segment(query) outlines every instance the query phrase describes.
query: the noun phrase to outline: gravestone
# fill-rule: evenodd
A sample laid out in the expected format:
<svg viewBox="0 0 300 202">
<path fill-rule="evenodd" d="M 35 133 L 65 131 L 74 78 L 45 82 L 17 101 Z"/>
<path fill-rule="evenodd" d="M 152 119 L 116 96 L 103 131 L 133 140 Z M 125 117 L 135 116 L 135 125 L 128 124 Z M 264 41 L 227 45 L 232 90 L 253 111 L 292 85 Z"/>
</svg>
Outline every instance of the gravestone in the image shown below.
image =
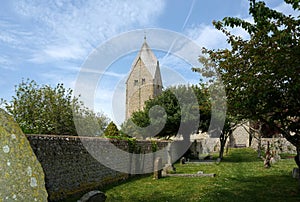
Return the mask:
<svg viewBox="0 0 300 202">
<path fill-rule="evenodd" d="M 41 166 L 29 144 L 28 140 L 22 132 L 19 126 L 4 110 L 0 109 L 0 201 L 47 201 L 47 192 L 45 188 L 44 174 Z"/>
<path fill-rule="evenodd" d="M 180 163 L 181 165 L 186 163 L 186 161 L 185 157 L 183 157 L 180 159 Z"/>
<path fill-rule="evenodd" d="M 171 147 L 172 143 L 168 143 L 166 151 L 167 151 L 167 164 L 164 165 L 163 169 L 162 173 L 163 171 L 163 175 L 165 175 L 171 172 L 175 172 L 176 170 L 177 169 L 173 166 L 172 162 Z"/>
<path fill-rule="evenodd" d="M 158 156 L 155 160 L 154 165 L 154 179 L 160 179 L 162 176 L 162 159 L 159 157 Z"/>
<path fill-rule="evenodd" d="M 293 168 L 292 175 L 293 178 L 298 179 L 299 177 L 299 168 Z"/>
<path fill-rule="evenodd" d="M 276 162 L 276 158 L 275 157 L 271 157 L 270 160 L 270 164 L 275 164 Z"/>
</svg>

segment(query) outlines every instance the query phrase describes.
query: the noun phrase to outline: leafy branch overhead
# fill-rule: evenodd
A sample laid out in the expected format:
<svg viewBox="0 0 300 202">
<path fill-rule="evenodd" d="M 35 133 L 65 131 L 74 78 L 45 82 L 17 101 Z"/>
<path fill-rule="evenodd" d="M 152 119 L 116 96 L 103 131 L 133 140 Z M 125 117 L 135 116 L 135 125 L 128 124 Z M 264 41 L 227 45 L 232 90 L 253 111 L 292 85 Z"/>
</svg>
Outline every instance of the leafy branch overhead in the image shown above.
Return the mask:
<svg viewBox="0 0 300 202">
<path fill-rule="evenodd" d="M 210 50 L 204 49 L 203 53 L 209 58 L 202 57 L 200 60 L 204 65 L 204 70 L 194 69 L 194 71 L 202 72 L 211 78 L 217 74 L 224 84 L 226 92 L 229 114 L 239 118 L 240 120 L 245 119 L 262 122 L 276 129 L 293 144 L 300 149 L 300 93 L 300 46 L 299 42 L 300 36 L 300 21 L 299 16 L 288 16 L 275 10 L 268 8 L 264 2 L 260 1 L 250 0 L 250 5 L 249 12 L 253 19 L 253 23 L 247 21 L 239 18 L 227 17 L 222 20 L 213 23 L 216 28 L 221 31 L 227 36 L 230 49 L 214 50 Z M 249 35 L 249 39 L 244 39 L 231 33 L 230 30 L 237 27 L 243 28 Z M 294 9 L 299 11 L 300 5 L 299 0 L 285 0 L 286 3 L 290 4 Z"/>
</svg>

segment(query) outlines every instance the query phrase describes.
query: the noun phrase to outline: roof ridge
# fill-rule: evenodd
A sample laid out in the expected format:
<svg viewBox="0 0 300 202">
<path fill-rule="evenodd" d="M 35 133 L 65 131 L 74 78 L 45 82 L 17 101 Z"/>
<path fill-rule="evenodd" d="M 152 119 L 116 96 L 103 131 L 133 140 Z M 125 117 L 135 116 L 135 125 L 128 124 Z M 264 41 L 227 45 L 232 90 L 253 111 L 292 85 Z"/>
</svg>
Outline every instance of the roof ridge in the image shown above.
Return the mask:
<svg viewBox="0 0 300 202">
<path fill-rule="evenodd" d="M 131 71 L 135 66 L 138 60 L 138 59 L 142 59 L 141 60 L 144 64 L 154 80 L 155 76 L 156 76 L 156 69 L 160 67 L 159 66 L 158 60 L 150 47 L 147 42 L 145 38 L 144 41 L 138 53 L 133 62 L 131 68 L 132 66 Z"/>
</svg>

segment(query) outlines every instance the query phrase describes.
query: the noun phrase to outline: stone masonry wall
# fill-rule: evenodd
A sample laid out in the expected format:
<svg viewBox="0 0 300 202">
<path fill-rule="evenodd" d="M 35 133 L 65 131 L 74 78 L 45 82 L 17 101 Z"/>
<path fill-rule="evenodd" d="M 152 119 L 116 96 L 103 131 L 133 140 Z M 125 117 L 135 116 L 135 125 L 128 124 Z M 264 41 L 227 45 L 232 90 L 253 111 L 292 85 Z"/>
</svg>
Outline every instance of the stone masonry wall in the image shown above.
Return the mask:
<svg viewBox="0 0 300 202">
<path fill-rule="evenodd" d="M 64 199 L 69 196 L 82 193 L 121 180 L 129 178 L 128 174 L 119 172 L 111 169 L 103 165 L 91 156 L 89 152 L 85 148 L 79 137 L 73 136 L 36 135 L 27 135 L 27 137 L 33 150 L 41 164 L 44 170 L 46 187 L 49 197 L 48 196 L 49 201 L 55 201 Z M 125 140 L 109 140 L 101 138 L 87 138 L 86 136 L 85 141 L 89 142 L 94 145 L 105 148 L 108 143 L 112 143 L 122 150 L 129 151 L 133 147 Z M 141 153 L 148 153 L 152 152 L 153 146 L 153 142 L 149 141 L 145 141 L 143 142 L 137 142 L 137 144 Z M 168 142 L 158 141 L 156 144 L 158 150 L 166 146 Z"/>
<path fill-rule="evenodd" d="M 139 59 L 130 73 L 126 86 L 127 92 L 126 90 L 127 96 L 126 94 L 127 104 L 126 108 L 127 112 L 126 117 L 129 118 L 133 112 L 144 109 L 145 101 L 146 101 L 154 97 L 154 92 L 153 85 L 154 85 L 152 76 L 143 62 Z M 137 81 L 137 83 L 134 82 Z"/>
<path fill-rule="evenodd" d="M 296 147 L 294 146 L 288 141 L 284 138 L 261 138 L 261 146 L 264 151 L 268 150 L 267 149 L 268 142 L 269 142 L 269 146 L 271 151 L 275 150 L 279 153 L 285 153 L 296 154 Z M 254 138 L 253 139 L 251 145 L 252 148 L 257 149 L 258 147 L 258 140 Z"/>
</svg>

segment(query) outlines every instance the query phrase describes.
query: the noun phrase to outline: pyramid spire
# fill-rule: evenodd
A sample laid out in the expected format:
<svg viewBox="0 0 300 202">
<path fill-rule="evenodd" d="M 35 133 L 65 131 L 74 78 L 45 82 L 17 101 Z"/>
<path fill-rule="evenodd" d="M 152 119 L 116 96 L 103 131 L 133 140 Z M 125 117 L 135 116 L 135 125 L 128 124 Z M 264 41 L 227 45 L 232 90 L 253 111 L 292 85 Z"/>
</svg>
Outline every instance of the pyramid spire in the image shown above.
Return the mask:
<svg viewBox="0 0 300 202">
<path fill-rule="evenodd" d="M 154 78 L 158 67 L 159 69 L 158 61 L 156 57 L 149 46 L 146 41 L 146 36 L 144 36 L 144 43 L 143 43 L 141 48 L 134 61 L 132 64 L 132 69 L 134 68 L 139 59 L 144 63 L 146 68 L 147 68 L 149 72 L 152 76 Z"/>
</svg>

